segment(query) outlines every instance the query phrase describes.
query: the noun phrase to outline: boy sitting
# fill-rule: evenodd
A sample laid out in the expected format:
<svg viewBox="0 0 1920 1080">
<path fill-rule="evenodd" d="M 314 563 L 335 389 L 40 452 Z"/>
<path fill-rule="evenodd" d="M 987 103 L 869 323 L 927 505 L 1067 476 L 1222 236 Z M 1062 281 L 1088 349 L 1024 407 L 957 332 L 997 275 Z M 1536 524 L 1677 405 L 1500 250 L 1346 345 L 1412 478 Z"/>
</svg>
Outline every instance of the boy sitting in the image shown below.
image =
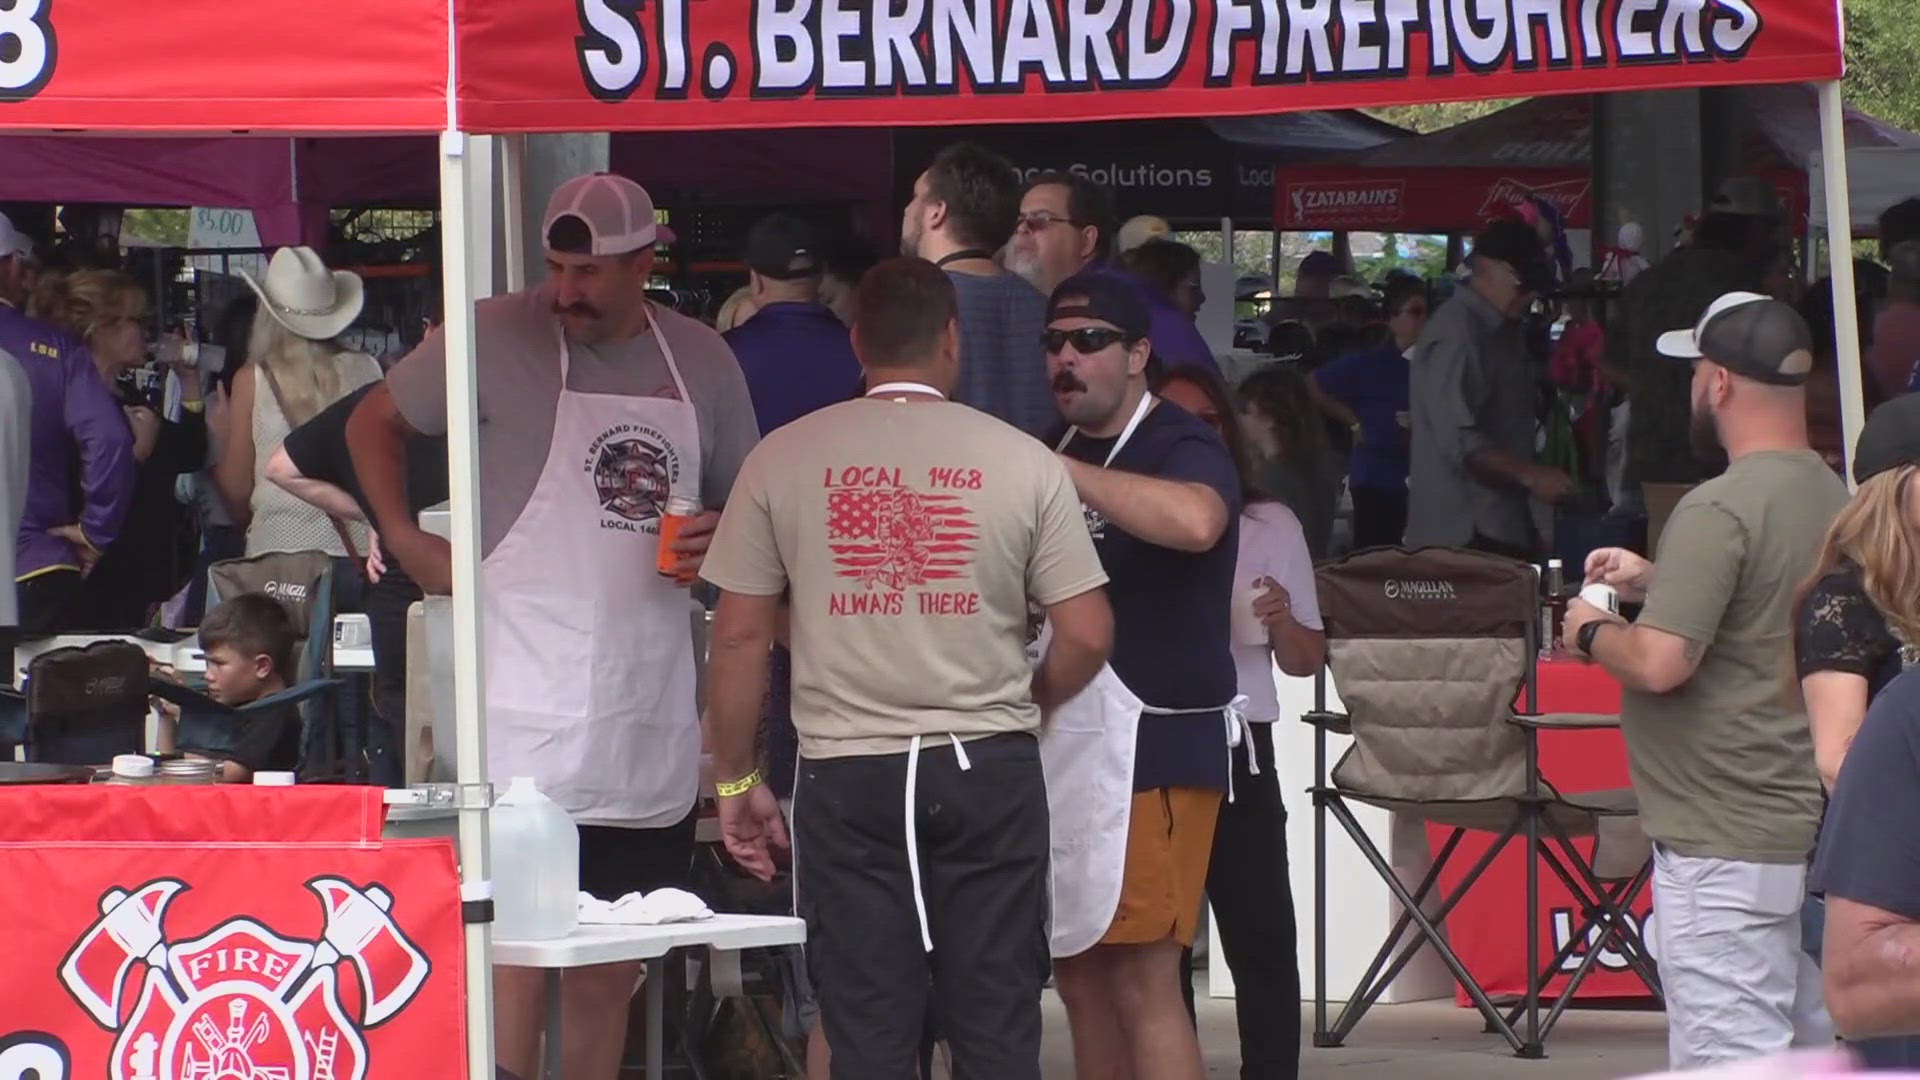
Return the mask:
<svg viewBox="0 0 1920 1080">
<path fill-rule="evenodd" d="M 208 696 L 234 709 L 287 688 L 286 672 L 290 670 L 298 634 L 281 604 L 261 593 L 245 593 L 228 600 L 207 614 L 198 632 L 205 657 Z M 217 775 L 222 782 L 248 782 L 255 771 L 293 771 L 298 764 L 301 728 L 298 706 L 292 703 L 245 716 L 241 733 L 229 751 L 199 752 L 189 744 L 180 747 L 188 756 L 218 760 Z"/>
</svg>

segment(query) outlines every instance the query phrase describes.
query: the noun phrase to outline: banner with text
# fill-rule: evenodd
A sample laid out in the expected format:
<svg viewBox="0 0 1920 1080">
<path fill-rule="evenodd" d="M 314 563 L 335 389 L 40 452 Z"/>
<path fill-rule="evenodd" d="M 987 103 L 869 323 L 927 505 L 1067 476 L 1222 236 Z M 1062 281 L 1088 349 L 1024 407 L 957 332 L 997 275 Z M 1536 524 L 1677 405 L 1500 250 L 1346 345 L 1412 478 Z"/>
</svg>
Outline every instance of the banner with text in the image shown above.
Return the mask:
<svg viewBox="0 0 1920 1080">
<path fill-rule="evenodd" d="M 1512 216 L 1518 205 L 1532 195 L 1553 204 L 1569 228 L 1590 228 L 1592 214 L 1591 179 L 1586 169 L 1405 168 L 1324 166 L 1286 166 L 1278 170 L 1275 188 L 1275 221 L 1284 230 L 1351 230 L 1385 232 L 1473 232 L 1495 218 Z"/>
<path fill-rule="evenodd" d="M 1246 114 L 1476 98 L 1838 78 L 1842 65 L 1836 0 L 1127 0 L 734 0 L 720 4 L 682 0 L 458 0 L 463 124 L 475 131 L 574 130 L 853 124 L 917 124 Z"/>
<path fill-rule="evenodd" d="M 369 788 L 127 787 L 12 787 L 0 796 L 0 922 L 12 936 L 0 989 L 0 1080 L 94 1078 L 117 1080 L 374 1080 L 465 1075 L 463 923 L 450 841 L 380 841 L 381 791 Z"/>
<path fill-rule="evenodd" d="M 446 126 L 447 5 L 429 0 L 335 0 L 327 4 L 270 2 L 239 5 L 202 0 L 183 0 L 159 6 L 127 0 L 16 0 L 0 4 L 0 128 L 66 128 L 108 130 L 431 131 Z"/>
</svg>

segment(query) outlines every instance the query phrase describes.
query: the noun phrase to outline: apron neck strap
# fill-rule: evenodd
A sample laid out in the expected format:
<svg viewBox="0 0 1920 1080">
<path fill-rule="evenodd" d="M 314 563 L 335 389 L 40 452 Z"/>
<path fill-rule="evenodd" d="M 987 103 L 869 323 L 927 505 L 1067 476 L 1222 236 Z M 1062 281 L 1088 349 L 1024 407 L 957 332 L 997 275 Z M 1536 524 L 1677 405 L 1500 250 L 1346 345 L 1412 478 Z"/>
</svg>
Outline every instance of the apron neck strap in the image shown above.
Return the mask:
<svg viewBox="0 0 1920 1080">
<path fill-rule="evenodd" d="M 1144 393 L 1133 414 L 1123 429 L 1103 463 L 1103 467 L 1109 466 L 1129 441 L 1139 425 L 1151 410 L 1157 400 L 1150 392 Z M 1065 450 L 1079 432 L 1078 427 L 1070 427 L 1056 447 L 1056 452 Z"/>
<path fill-rule="evenodd" d="M 945 401 L 947 395 L 933 386 L 915 381 L 903 381 L 886 382 L 876 386 L 867 391 L 865 396 L 869 398 L 880 397 L 892 394 L 902 394 L 913 393 L 927 395 Z"/>
<path fill-rule="evenodd" d="M 659 308 L 650 300 L 646 300 L 647 327 L 660 351 L 681 401 L 689 405 L 693 404 L 676 362 L 674 354 L 660 327 Z M 571 349 L 562 323 L 555 318 L 554 325 L 560 361 L 561 391 L 566 392 L 570 369 Z"/>
</svg>

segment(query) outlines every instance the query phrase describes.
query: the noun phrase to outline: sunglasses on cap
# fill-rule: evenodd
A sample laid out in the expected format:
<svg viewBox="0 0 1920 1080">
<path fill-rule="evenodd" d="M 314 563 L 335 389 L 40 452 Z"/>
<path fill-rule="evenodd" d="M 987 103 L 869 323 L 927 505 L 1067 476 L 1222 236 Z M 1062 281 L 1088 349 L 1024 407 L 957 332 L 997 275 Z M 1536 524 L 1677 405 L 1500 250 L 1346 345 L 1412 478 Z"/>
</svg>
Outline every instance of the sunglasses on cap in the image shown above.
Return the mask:
<svg viewBox="0 0 1920 1080">
<path fill-rule="evenodd" d="M 1048 329 L 1041 333 L 1041 343 L 1048 354 L 1059 354 L 1070 342 L 1076 352 L 1082 355 L 1090 355 L 1099 352 L 1116 343 L 1130 343 L 1139 338 L 1124 331 L 1108 328 L 1091 327 L 1069 330 Z"/>
</svg>

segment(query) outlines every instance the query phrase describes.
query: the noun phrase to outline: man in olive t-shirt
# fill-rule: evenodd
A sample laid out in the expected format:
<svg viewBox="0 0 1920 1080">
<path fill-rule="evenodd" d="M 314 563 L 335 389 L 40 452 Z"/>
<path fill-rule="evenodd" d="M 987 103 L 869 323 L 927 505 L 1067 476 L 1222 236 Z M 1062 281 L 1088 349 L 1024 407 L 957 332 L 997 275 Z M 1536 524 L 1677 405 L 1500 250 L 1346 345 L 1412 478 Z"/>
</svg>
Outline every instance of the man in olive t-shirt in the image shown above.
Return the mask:
<svg viewBox="0 0 1920 1080">
<path fill-rule="evenodd" d="M 1755 294 L 1735 291 L 1714 301 L 1695 328 L 1663 334 L 1658 346 L 1665 355 L 1691 361 L 1694 435 L 1709 451 L 1715 438 L 1732 460 L 1728 471 L 1685 495 L 1669 520 L 1653 564 L 1622 549 L 1602 549 L 1589 556 L 1587 578 L 1615 586 L 1626 600 L 1646 603 L 1632 624 L 1576 600 L 1565 619 L 1569 643 L 1622 682 L 1622 718 L 1643 827 L 1655 843 L 1653 948 L 1665 988 L 1671 1068 L 1691 1069 L 1832 1042 L 1817 970 L 1802 948 L 1798 914 L 1822 802 L 1807 718 L 1788 669 L 1793 598 L 1814 564 L 1826 530 L 1848 497 L 1843 483 L 1808 446 L 1802 385 L 1811 366 L 1810 334 L 1791 307 Z"/>
<path fill-rule="evenodd" d="M 754 735 L 783 594 L 790 606 L 794 720 L 802 750 L 794 801 L 797 890 L 835 1076 L 913 1077 L 930 999 L 961 1076 L 1039 1080 L 1042 981 L 1047 969 L 1049 818 L 1037 738 L 1043 712 L 1076 694 L 1098 672 L 1112 645 L 1112 616 L 1101 587 L 1107 581 L 1065 467 L 1042 444 L 983 412 L 946 400 L 959 379 L 956 288 L 934 264 L 908 257 L 879 265 L 861 282 L 853 340 L 870 388 L 865 398 L 824 409 L 771 433 L 746 460 L 701 572 L 721 590 L 708 663 L 708 710 L 725 844 L 745 869 L 767 879 L 784 832 L 778 807 L 754 766 Z M 1045 609 L 1055 632 L 1036 672 L 1025 651 L 1029 604 Z"/>
</svg>

